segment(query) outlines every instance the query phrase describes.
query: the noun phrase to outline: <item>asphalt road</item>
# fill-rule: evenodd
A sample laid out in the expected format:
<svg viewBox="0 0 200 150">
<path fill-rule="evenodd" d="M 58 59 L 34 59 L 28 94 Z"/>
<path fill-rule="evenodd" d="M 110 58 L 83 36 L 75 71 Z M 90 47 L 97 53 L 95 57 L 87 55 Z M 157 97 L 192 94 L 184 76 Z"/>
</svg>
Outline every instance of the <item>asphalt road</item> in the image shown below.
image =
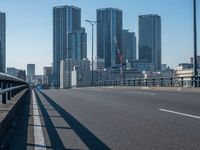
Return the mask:
<svg viewBox="0 0 200 150">
<path fill-rule="evenodd" d="M 152 90 L 142 90 L 131 88 L 126 88 L 121 87 L 117 88 L 88 88 L 64 90 L 51 90 L 36 92 L 35 98 L 38 104 L 39 117 L 42 125 L 35 125 L 34 120 L 32 127 L 36 127 L 41 126 L 41 132 L 39 132 L 44 138 L 45 146 L 36 142 L 42 142 L 37 140 L 37 131 L 32 129 L 30 135 L 34 135 L 34 144 L 29 144 L 28 146 L 51 149 L 97 149 L 102 150 L 106 149 L 125 150 L 177 150 L 200 150 L 200 94 L 181 92 L 158 91 Z"/>
</svg>

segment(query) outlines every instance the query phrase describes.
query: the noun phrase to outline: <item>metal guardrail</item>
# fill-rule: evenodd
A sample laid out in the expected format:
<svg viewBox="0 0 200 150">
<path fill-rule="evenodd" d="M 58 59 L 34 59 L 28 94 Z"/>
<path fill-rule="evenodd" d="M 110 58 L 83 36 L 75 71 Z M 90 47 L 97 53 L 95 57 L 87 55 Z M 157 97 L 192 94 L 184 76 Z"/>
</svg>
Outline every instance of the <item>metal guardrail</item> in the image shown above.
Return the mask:
<svg viewBox="0 0 200 150">
<path fill-rule="evenodd" d="M 7 102 L 7 100 L 11 100 L 11 97 L 13 97 L 18 93 L 24 89 L 29 87 L 28 83 L 23 80 L 6 74 L 2 73 L 0 73 L 0 96 L 2 96 L 2 104 L 6 104 Z"/>
<path fill-rule="evenodd" d="M 25 85 L 20 85 L 22 86 L 17 86 L 9 88 L 2 90 L 0 90 L 0 95 L 8 92 L 11 91 L 24 87 L 28 87 Z"/>
<path fill-rule="evenodd" d="M 189 77 L 178 77 L 154 78 L 150 78 L 144 79 L 146 78 L 140 78 L 129 80 L 120 80 L 122 81 L 116 80 L 98 81 L 97 81 L 92 84 L 91 83 L 83 84 L 78 85 L 77 87 L 83 87 L 100 86 L 139 86 L 156 87 L 195 87 L 199 88 L 200 86 L 200 78 L 199 76 L 195 77 L 187 76 Z"/>
</svg>

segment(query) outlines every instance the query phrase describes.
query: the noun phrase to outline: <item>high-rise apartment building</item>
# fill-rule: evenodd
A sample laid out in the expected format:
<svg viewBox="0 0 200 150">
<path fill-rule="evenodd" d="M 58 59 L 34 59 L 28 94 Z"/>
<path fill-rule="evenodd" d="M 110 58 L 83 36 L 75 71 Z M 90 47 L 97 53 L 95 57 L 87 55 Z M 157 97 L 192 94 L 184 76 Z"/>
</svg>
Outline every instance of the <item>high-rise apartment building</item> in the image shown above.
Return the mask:
<svg viewBox="0 0 200 150">
<path fill-rule="evenodd" d="M 151 15 L 143 15 L 139 16 L 139 59 L 142 60 L 146 60 L 150 63 L 153 63 L 154 69 L 151 71 L 160 71 L 161 69 L 161 17 L 157 15 L 149 14 Z"/>
<path fill-rule="evenodd" d="M 85 33 L 85 29 L 83 28 L 80 29 L 82 30 L 79 30 L 69 33 L 68 43 L 69 45 L 68 44 L 70 54 L 69 54 L 71 59 L 74 60 L 83 60 L 83 58 L 87 58 L 87 34 Z"/>
<path fill-rule="evenodd" d="M 108 68 L 113 67 L 121 63 L 120 62 L 119 56 L 117 50 L 117 46 L 119 49 L 121 54 L 122 52 L 122 10 L 115 8 L 104 8 L 102 9 L 97 9 L 97 16 L 96 20 L 98 21 L 97 24 L 97 59 L 104 59 L 105 63 L 105 68 Z"/>
<path fill-rule="evenodd" d="M 6 63 L 6 14 L 2 12 L 0 12 L 0 72 L 1 72 L 5 73 Z"/>
<path fill-rule="evenodd" d="M 54 85 L 58 87 L 59 87 L 60 81 L 60 64 L 61 60 L 66 60 L 64 59 L 70 58 L 70 53 L 71 49 L 69 48 L 68 39 L 69 33 L 74 32 L 81 29 L 81 9 L 77 7 L 73 6 L 70 6 L 65 5 L 61 6 L 58 6 L 53 8 L 53 65 Z"/>
<path fill-rule="evenodd" d="M 136 60 L 136 37 L 134 32 L 130 32 L 127 30 L 123 30 L 122 37 L 122 49 L 124 60 L 128 60 L 130 62 L 132 60 Z"/>
<path fill-rule="evenodd" d="M 43 84 L 49 87 L 50 87 L 50 86 L 52 82 L 52 67 L 51 66 L 47 66 L 43 68 Z"/>
<path fill-rule="evenodd" d="M 34 83 L 35 79 L 35 64 L 27 64 L 27 78 L 26 78 L 28 83 L 30 84 Z"/>
<path fill-rule="evenodd" d="M 27 64 L 27 75 L 30 76 L 35 75 L 35 64 Z"/>
</svg>

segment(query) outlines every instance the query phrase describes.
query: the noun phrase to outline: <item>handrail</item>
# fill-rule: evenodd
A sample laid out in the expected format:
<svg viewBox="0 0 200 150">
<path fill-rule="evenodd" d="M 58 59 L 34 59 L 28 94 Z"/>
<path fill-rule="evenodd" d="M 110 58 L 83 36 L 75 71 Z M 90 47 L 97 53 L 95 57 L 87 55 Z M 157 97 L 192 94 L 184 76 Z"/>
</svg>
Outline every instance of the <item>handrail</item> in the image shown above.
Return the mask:
<svg viewBox="0 0 200 150">
<path fill-rule="evenodd" d="M 92 84 L 90 82 L 82 84 L 77 85 L 78 87 L 99 86 L 151 86 L 176 87 L 191 86 L 200 87 L 200 76 L 189 76 L 181 77 L 173 76 L 171 77 L 162 77 L 140 78 L 121 80 L 111 80 L 97 81 Z"/>
<path fill-rule="evenodd" d="M 1 90 L 0 91 L 0 95 L 10 91 L 18 89 L 24 87 L 28 86 L 26 85 L 20 85 L 22 86 L 17 86 L 5 89 Z"/>
<path fill-rule="evenodd" d="M 25 83 L 27 82 L 21 79 L 7 74 L 3 73 L 0 72 L 0 80 L 4 80 L 15 81 Z"/>
<path fill-rule="evenodd" d="M 0 91 L 0 95 L 2 95 L 2 103 L 5 104 L 6 104 L 7 100 L 11 100 L 11 97 L 13 97 L 18 93 L 20 92 L 27 87 L 28 89 L 29 87 L 29 86 L 27 82 L 21 79 L 17 78 L 13 76 L 8 75 L 3 73 L 0 73 L 0 86 L 1 90 Z"/>
</svg>

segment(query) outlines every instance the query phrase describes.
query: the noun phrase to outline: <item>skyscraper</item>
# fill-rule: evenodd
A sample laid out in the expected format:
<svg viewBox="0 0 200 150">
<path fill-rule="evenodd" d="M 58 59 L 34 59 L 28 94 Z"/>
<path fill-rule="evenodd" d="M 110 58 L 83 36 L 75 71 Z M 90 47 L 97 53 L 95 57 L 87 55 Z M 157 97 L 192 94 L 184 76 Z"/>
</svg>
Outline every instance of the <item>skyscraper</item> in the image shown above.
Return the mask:
<svg viewBox="0 0 200 150">
<path fill-rule="evenodd" d="M 27 75 L 30 76 L 35 75 L 35 64 L 27 64 Z"/>
<path fill-rule="evenodd" d="M 60 80 L 60 64 L 61 60 L 63 60 L 67 58 L 70 58 L 70 49 L 68 46 L 68 34 L 77 30 L 80 30 L 81 26 L 81 9 L 77 7 L 64 5 L 65 6 L 58 6 L 53 8 L 53 69 L 54 81 L 54 85 L 59 86 Z"/>
<path fill-rule="evenodd" d="M 154 65 L 154 69 L 151 71 L 160 71 L 161 69 L 161 17 L 157 15 L 150 14 L 148 15 L 143 15 L 139 16 L 139 59 L 142 60 L 146 60 Z"/>
<path fill-rule="evenodd" d="M 129 61 L 132 60 L 136 60 L 136 37 L 134 32 L 130 32 L 127 30 L 123 30 L 122 37 L 122 48 L 124 59 Z"/>
<path fill-rule="evenodd" d="M 27 64 L 27 81 L 30 85 L 31 84 L 35 81 L 35 64 Z"/>
<path fill-rule="evenodd" d="M 68 44 L 70 45 L 68 45 L 70 52 L 70 58 L 73 60 L 83 60 L 83 58 L 87 58 L 87 34 L 85 33 L 85 29 L 83 28 L 80 29 L 82 30 L 79 30 L 69 33 Z"/>
<path fill-rule="evenodd" d="M 105 63 L 105 68 L 108 68 L 116 66 L 118 64 L 120 64 L 119 56 L 118 54 L 116 44 L 121 52 L 122 52 L 122 10 L 115 8 L 104 8 L 102 9 L 97 9 L 97 22 L 98 20 L 97 27 L 97 59 L 104 59 Z"/>
<path fill-rule="evenodd" d="M 6 63 L 6 14 L 1 12 L 0 13 L 0 72 L 1 72 L 5 73 Z"/>
</svg>

